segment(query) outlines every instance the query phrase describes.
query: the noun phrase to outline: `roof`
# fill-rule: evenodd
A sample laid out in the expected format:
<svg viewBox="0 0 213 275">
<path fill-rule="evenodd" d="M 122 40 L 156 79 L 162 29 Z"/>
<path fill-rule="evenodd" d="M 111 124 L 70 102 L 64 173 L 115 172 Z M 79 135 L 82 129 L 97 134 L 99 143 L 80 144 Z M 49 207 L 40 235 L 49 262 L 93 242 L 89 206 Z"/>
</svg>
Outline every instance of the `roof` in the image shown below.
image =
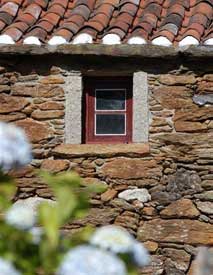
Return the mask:
<svg viewBox="0 0 213 275">
<path fill-rule="evenodd" d="M 150 44 L 166 46 L 205 45 L 213 45 L 213 0 L 104 0 L 0 0 L 0 44 L 35 44 L 39 45 L 44 44 L 54 45 L 71 43 L 76 44 L 92 43 L 99 44 Z"/>
</svg>

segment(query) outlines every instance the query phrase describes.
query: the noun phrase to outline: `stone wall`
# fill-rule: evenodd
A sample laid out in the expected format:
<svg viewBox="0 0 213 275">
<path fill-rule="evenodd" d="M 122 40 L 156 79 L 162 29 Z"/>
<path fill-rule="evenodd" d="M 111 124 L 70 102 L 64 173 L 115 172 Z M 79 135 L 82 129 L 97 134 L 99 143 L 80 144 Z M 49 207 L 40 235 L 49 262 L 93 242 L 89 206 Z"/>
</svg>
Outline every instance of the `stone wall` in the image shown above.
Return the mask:
<svg viewBox="0 0 213 275">
<path fill-rule="evenodd" d="M 193 262 L 199 245 L 213 245 L 213 111 L 212 102 L 213 84 L 213 72 L 196 72 L 182 67 L 162 73 L 159 71 L 154 74 L 150 68 L 148 78 L 150 115 L 149 144 L 136 144 L 108 146 L 76 145 L 64 145 L 65 113 L 65 101 L 64 88 L 70 75 L 68 69 L 52 66 L 44 72 L 33 70 L 29 64 L 29 72 L 25 73 L 17 66 L 0 67 L 0 120 L 13 122 L 25 129 L 33 145 L 34 160 L 31 165 L 18 172 L 12 172 L 17 178 L 18 189 L 16 199 L 26 199 L 33 196 L 48 198 L 52 197 L 51 191 L 35 175 L 34 168 L 40 168 L 55 172 L 71 170 L 77 171 L 84 179 L 84 183 L 101 182 L 109 187 L 106 192 L 91 198 L 92 208 L 88 217 L 66 226 L 66 230 L 75 230 L 86 224 L 98 225 L 115 223 L 126 228 L 145 244 L 152 254 L 153 260 L 152 265 L 143 270 L 143 274 L 164 274 L 173 275 L 192 274 Z"/>
</svg>

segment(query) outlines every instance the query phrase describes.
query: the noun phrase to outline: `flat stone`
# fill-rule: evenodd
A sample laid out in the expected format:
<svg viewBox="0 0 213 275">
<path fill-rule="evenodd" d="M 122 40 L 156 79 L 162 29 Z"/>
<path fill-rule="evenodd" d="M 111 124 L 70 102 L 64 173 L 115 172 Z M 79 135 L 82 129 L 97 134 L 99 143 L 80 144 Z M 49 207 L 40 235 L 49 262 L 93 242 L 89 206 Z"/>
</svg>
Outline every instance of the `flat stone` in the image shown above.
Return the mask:
<svg viewBox="0 0 213 275">
<path fill-rule="evenodd" d="M 183 272 L 187 271 L 190 263 L 190 259 L 191 257 L 188 253 L 183 250 L 179 250 L 171 248 L 166 248 L 164 249 L 163 250 L 163 255 L 165 255 L 168 259 L 169 257 L 169 262 L 167 262 L 167 264 L 174 267 L 178 270 L 185 271 Z"/>
<path fill-rule="evenodd" d="M 10 171 L 9 175 L 13 176 L 11 177 L 19 178 L 30 177 L 34 176 L 35 172 L 34 167 L 30 165 L 26 165 L 28 166 L 25 166 L 17 170 L 14 170 Z"/>
<path fill-rule="evenodd" d="M 155 208 L 153 207 L 144 207 L 142 211 L 142 215 L 149 216 L 156 216 L 157 214 L 157 212 Z"/>
<path fill-rule="evenodd" d="M 154 160 L 133 159 L 131 158 L 118 158 L 108 162 L 101 167 L 100 171 L 102 175 L 107 176 L 111 178 L 126 179 L 134 179 L 154 177 L 160 177 L 162 174 L 162 167 L 159 167 L 156 161 Z"/>
<path fill-rule="evenodd" d="M 149 145 L 146 143 L 142 144 L 115 144 L 111 145 L 101 144 L 73 144 L 75 145 L 69 144 L 63 144 L 58 146 L 54 149 L 53 150 L 53 154 L 57 156 L 69 158 L 80 157 L 108 157 L 128 155 L 129 156 L 140 156 L 142 157 L 148 155 L 149 151 Z"/>
<path fill-rule="evenodd" d="M 26 118 L 28 119 L 21 120 L 16 122 L 16 125 L 24 129 L 28 137 L 31 142 L 38 142 L 52 137 L 53 136 L 53 132 L 51 128 L 48 125 L 48 124 L 41 122 L 39 122 L 30 118 Z"/>
<path fill-rule="evenodd" d="M 192 75 L 185 75 L 187 74 L 181 75 L 175 75 L 167 74 L 165 75 L 161 75 L 159 78 L 159 82 L 163 84 L 170 85 L 178 85 L 195 84 L 196 82 L 196 78 Z"/>
<path fill-rule="evenodd" d="M 178 86 L 168 87 L 164 86 L 166 87 L 161 87 L 154 90 L 153 95 L 154 93 L 154 96 L 161 105 L 162 107 L 170 110 L 175 109 L 179 109 L 189 107 L 193 105 L 193 102 L 191 96 L 193 91 L 183 86 Z"/>
<path fill-rule="evenodd" d="M 50 172 L 55 172 L 55 173 L 63 171 L 65 171 L 69 168 L 70 164 L 69 161 L 65 160 L 59 160 L 47 159 L 43 161 L 41 165 L 41 169 L 46 170 Z"/>
<path fill-rule="evenodd" d="M 187 218 L 194 218 L 198 216 L 199 216 L 200 213 L 199 212 L 190 199 L 181 199 L 174 202 L 173 202 L 163 210 L 160 213 L 161 216 L 165 218 Z"/>
<path fill-rule="evenodd" d="M 179 120 L 192 121 L 202 121 L 207 119 L 211 119 L 213 116 L 213 108 L 210 106 L 198 107 L 194 107 L 193 105 L 193 108 L 191 108 L 183 110 L 177 110 L 175 113 L 174 119 L 175 121 Z"/>
<path fill-rule="evenodd" d="M 0 115 L 0 121 L 8 122 L 12 122 L 18 120 L 23 119 L 27 116 L 23 113 L 19 112 L 13 112 L 15 113 L 5 114 Z"/>
<path fill-rule="evenodd" d="M 179 162 L 194 162 L 194 169 L 195 167 L 195 161 L 203 159 L 209 159 L 212 154 L 211 153 L 213 146 L 213 132 L 208 132 L 206 133 L 186 133 L 158 134 L 153 137 L 153 141 L 158 144 L 160 150 L 166 154 L 167 158 L 171 158 Z M 192 170 L 192 167 L 189 168 Z"/>
<path fill-rule="evenodd" d="M 195 107 L 191 108 L 193 109 L 181 110 L 177 110 L 175 113 L 174 120 L 174 124 L 176 131 L 189 132 L 194 132 L 202 130 L 206 130 L 208 128 L 207 124 L 201 123 L 204 121 L 213 118 L 213 108 L 211 107 L 201 107 L 203 108 Z"/>
<path fill-rule="evenodd" d="M 2 114 L 14 112 L 22 110 L 25 106 L 29 104 L 28 100 L 22 97 L 15 97 L 5 94 L 0 94 L 0 114 Z"/>
<path fill-rule="evenodd" d="M 56 97 L 56 96 L 60 97 L 64 95 L 64 91 L 62 87 L 57 86 L 53 85 L 33 85 L 21 84 L 17 84 L 12 87 L 12 95 L 30 96 L 31 97 L 36 98 L 43 97 L 45 98 Z"/>
<path fill-rule="evenodd" d="M 88 177 L 86 178 L 84 178 L 82 179 L 84 184 L 86 185 L 95 184 L 99 184 L 97 185 L 102 184 L 106 186 L 106 183 L 105 182 L 100 180 L 101 179 Z"/>
<path fill-rule="evenodd" d="M 209 128 L 208 127 L 206 124 L 198 122 L 184 121 L 177 121 L 174 123 L 175 129 L 178 132 L 189 132 L 191 133 L 201 131 L 205 131 Z"/>
<path fill-rule="evenodd" d="M 119 193 L 118 197 L 127 201 L 137 200 L 144 203 L 149 201 L 151 200 L 151 196 L 146 188 L 141 189 L 135 188 L 137 189 L 131 189 L 123 191 L 124 192 Z"/>
<path fill-rule="evenodd" d="M 209 201 L 213 202 L 213 191 L 206 191 L 200 194 L 195 195 L 195 197 L 203 201 Z"/>
<path fill-rule="evenodd" d="M 63 111 L 52 110 L 44 111 L 36 110 L 32 112 L 31 117 L 35 119 L 45 119 L 62 118 L 64 116 L 65 112 Z"/>
<path fill-rule="evenodd" d="M 105 202 L 109 201 L 113 199 L 117 196 L 118 191 L 117 191 L 113 189 L 108 189 L 107 191 L 102 194 L 101 195 L 101 199 L 104 203 Z"/>
<path fill-rule="evenodd" d="M 52 75 L 41 79 L 39 82 L 43 84 L 64 84 L 65 82 L 65 80 L 60 76 Z"/>
<path fill-rule="evenodd" d="M 183 244 L 200 245 L 200 244 L 205 245 L 213 245 L 213 225 L 195 220 L 183 219 L 177 219 L 167 220 L 159 219 L 155 219 L 151 221 L 145 221 L 142 226 L 138 230 L 138 239 L 143 242 L 148 241 L 163 242 Z"/>
<path fill-rule="evenodd" d="M 139 274 L 142 275 L 160 275 L 165 274 L 164 269 L 165 268 L 164 264 L 165 260 L 166 260 L 164 256 L 160 255 L 151 255 L 150 265 L 147 266 L 141 269 Z M 170 273 L 169 275 L 176 275 L 171 273 Z"/>
<path fill-rule="evenodd" d="M 207 81 L 213 82 L 213 74 L 208 74 L 204 75 L 203 79 Z"/>
<path fill-rule="evenodd" d="M 202 212 L 209 215 L 213 215 L 213 202 L 197 202 L 196 204 L 198 209 Z"/>
<path fill-rule="evenodd" d="M 202 92 L 200 93 L 205 92 L 212 93 L 213 91 L 213 82 L 203 81 L 199 83 L 198 88 L 198 92 Z"/>
<path fill-rule="evenodd" d="M 111 201 L 110 200 L 110 205 L 116 208 L 125 210 L 130 211 L 135 211 L 135 206 L 128 202 L 122 199 L 116 198 L 114 199 Z"/>
<path fill-rule="evenodd" d="M 64 104 L 54 101 L 47 101 L 49 102 L 45 102 L 41 104 L 37 107 L 39 107 L 39 109 L 44 110 L 63 110 L 64 108 Z"/>
<path fill-rule="evenodd" d="M 158 247 L 158 243 L 156 242 L 150 241 L 148 241 L 142 244 L 147 248 L 150 253 L 153 253 L 157 251 Z"/>
<path fill-rule="evenodd" d="M 213 179 L 205 179 L 207 180 L 203 180 L 201 184 L 202 187 L 207 190 L 212 190 L 213 188 Z"/>
<path fill-rule="evenodd" d="M 72 224 L 81 225 L 79 226 L 92 225 L 97 226 L 111 224 L 119 214 L 120 214 L 121 210 L 110 208 L 102 208 L 104 209 L 96 208 L 92 208 L 91 210 L 90 208 L 88 215 L 84 218 L 73 221 Z"/>
<path fill-rule="evenodd" d="M 5 92 L 9 92 L 11 88 L 9 85 L 0 85 L 0 93 Z"/>
<path fill-rule="evenodd" d="M 213 133 L 197 133 L 193 134 L 183 133 L 174 133 L 170 134 L 163 134 L 157 135 L 153 138 L 167 144 L 182 145 L 187 145 L 191 147 L 192 146 L 197 145 L 197 146 L 205 144 L 208 146 L 212 146 L 213 144 Z"/>
</svg>

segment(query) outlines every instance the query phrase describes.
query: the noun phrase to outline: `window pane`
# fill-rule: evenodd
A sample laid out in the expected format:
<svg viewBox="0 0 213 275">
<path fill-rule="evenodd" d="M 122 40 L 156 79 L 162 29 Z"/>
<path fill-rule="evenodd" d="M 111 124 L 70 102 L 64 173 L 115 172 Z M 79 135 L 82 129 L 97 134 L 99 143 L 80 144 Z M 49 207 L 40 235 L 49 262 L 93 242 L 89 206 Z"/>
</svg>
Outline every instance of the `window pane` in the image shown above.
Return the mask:
<svg viewBox="0 0 213 275">
<path fill-rule="evenodd" d="M 125 90 L 96 90 L 96 110 L 125 110 Z"/>
<path fill-rule="evenodd" d="M 96 117 L 96 135 L 103 135 L 116 134 L 118 135 L 125 134 L 125 115 L 123 114 L 97 114 Z"/>
</svg>

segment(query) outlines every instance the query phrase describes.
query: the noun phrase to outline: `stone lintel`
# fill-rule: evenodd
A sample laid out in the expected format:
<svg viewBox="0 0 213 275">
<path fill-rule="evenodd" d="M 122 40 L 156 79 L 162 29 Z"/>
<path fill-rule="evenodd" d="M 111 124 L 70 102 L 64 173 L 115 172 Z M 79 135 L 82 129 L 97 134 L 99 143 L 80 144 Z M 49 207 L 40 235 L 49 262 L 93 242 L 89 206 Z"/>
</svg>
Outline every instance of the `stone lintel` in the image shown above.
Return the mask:
<svg viewBox="0 0 213 275">
<path fill-rule="evenodd" d="M 142 143 L 138 144 L 134 143 L 136 144 L 108 144 L 110 145 L 102 144 L 63 144 L 58 146 L 53 150 L 53 154 L 58 157 L 65 158 L 87 157 L 111 157 L 120 156 L 139 157 L 143 157 L 148 155 L 149 153 L 149 144 L 147 143 Z"/>
</svg>

